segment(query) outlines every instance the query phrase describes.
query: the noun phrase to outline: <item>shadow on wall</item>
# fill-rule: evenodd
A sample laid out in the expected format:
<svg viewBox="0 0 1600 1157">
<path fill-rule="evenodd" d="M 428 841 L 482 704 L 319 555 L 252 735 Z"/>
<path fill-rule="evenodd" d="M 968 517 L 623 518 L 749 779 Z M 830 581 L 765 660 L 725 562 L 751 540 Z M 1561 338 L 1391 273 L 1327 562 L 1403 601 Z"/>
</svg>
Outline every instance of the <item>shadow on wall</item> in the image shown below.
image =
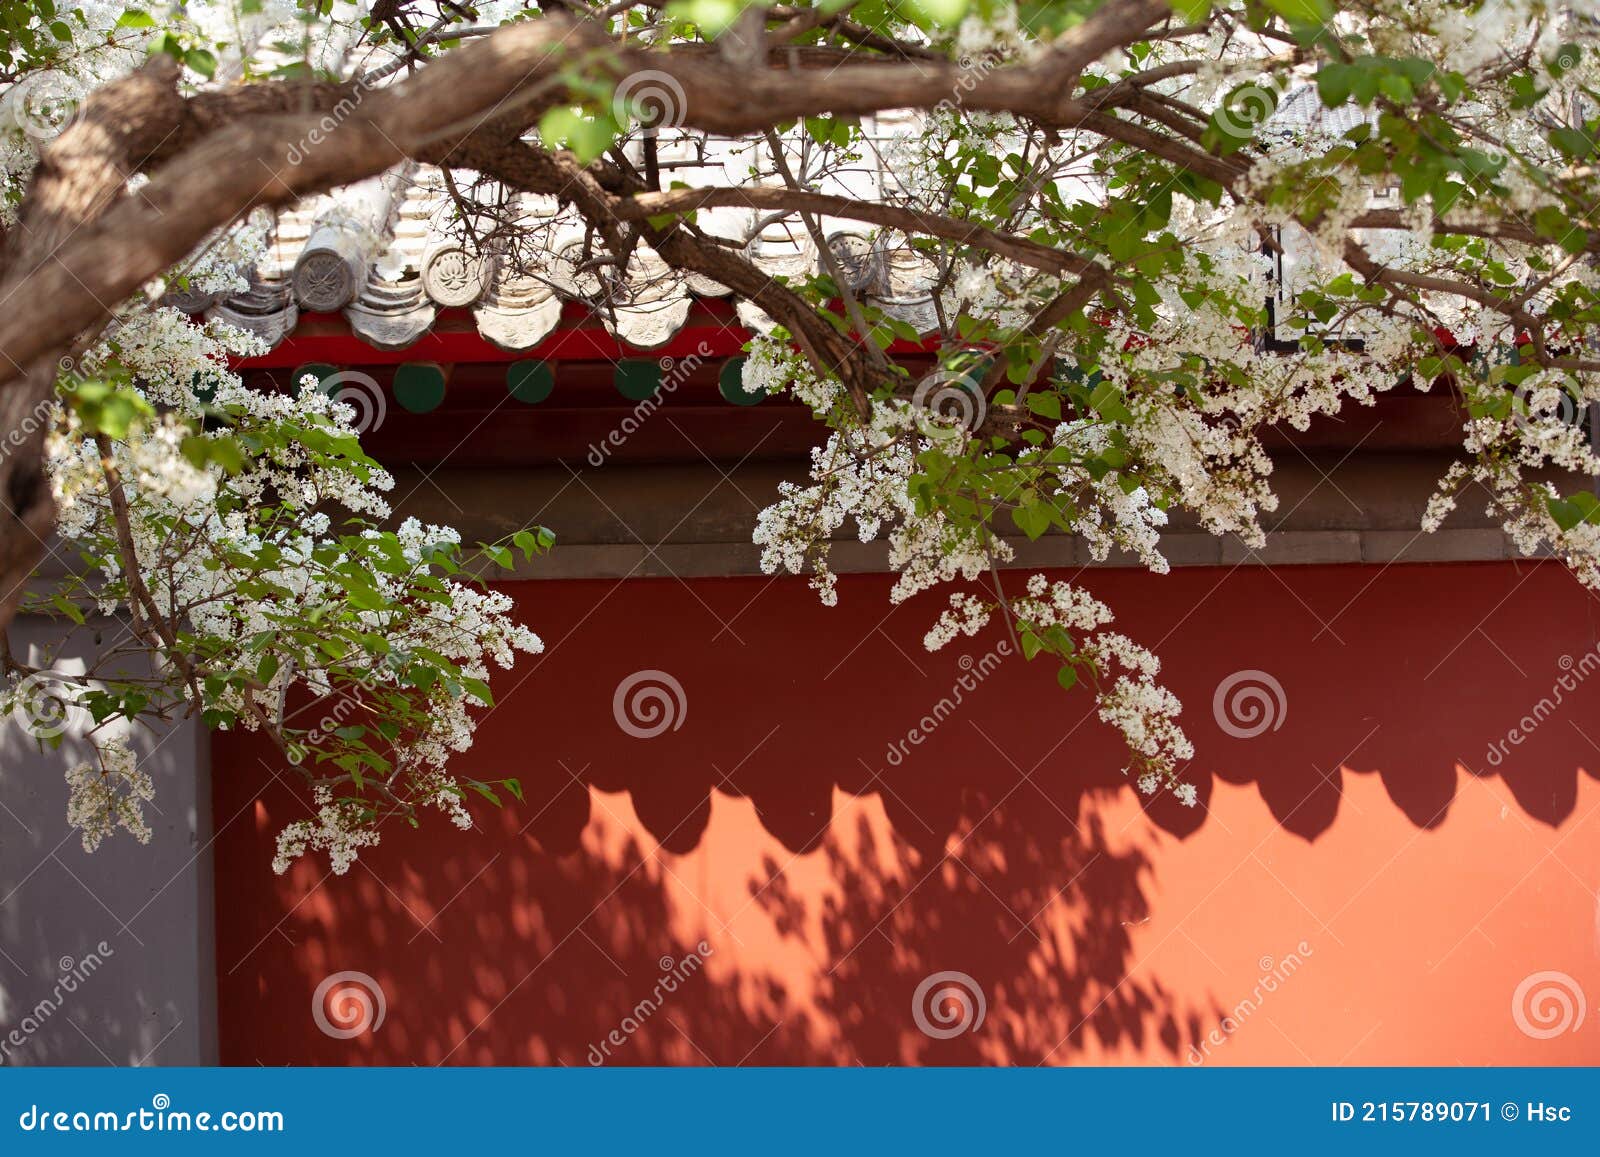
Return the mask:
<svg viewBox="0 0 1600 1157">
<path fill-rule="evenodd" d="M 1492 566 L 1093 573 L 1087 581 L 1118 611 L 1120 628 L 1159 651 L 1201 756 L 1190 770 L 1203 806 L 1138 802 L 1123 776 L 1121 740 L 993 633 L 929 656 L 920 639 L 940 608 L 927 598 L 888 613 L 882 578 L 844 579 L 838 609 L 822 609 L 800 581 L 742 580 L 519 584 L 522 613 L 551 647 L 538 663 L 497 683 L 500 702 L 456 771 L 465 778 L 521 777 L 526 799 L 501 811 L 475 806 L 480 832 L 465 837 L 435 817 L 417 832 L 396 826 L 342 878 L 307 860 L 279 880 L 268 871 L 275 831 L 306 812 L 247 736 L 217 739 L 218 968 L 223 1059 L 229 1063 L 830 1064 L 1251 1060 L 1261 1063 L 1393 1063 L 1480 1044 L 1502 1057 L 1536 1043 L 1505 1014 L 1512 985 L 1536 967 L 1595 968 L 1576 958 L 1569 908 L 1593 922 L 1593 895 L 1562 881 L 1600 878 L 1594 840 L 1563 843 L 1599 801 L 1587 728 L 1600 697 L 1593 600 L 1557 567 Z M 1415 993 L 1488 984 L 1448 1031 L 1427 1026 L 1445 1015 Z M 1289 993 L 1266 1000 L 1259 980 L 1316 953 Z M 1458 888 L 1439 867 L 1466 858 L 1501 875 Z M 1509 918 L 1531 926 L 1507 934 L 1528 960 L 1481 946 Z M 1600 1034 L 1570 1055 L 1515 1053 L 1531 1063 L 1600 1057 Z M 1529 728 L 1520 722 L 1566 675 L 1572 687 Z M 1528 880 L 1545 886 L 1536 905 L 1501 903 Z"/>
<path fill-rule="evenodd" d="M 587 1064 L 938 1063 L 1065 1059 L 1077 1048 L 1067 1037 L 1086 1028 L 1104 1043 L 1156 1044 L 1175 1055 L 1184 1035 L 1160 984 L 1124 979 L 1130 962 L 1129 925 L 1146 917 L 1143 855 L 1110 847 L 1100 819 L 1085 816 L 1078 832 L 1045 805 L 992 810 L 995 800 L 978 791 L 950 855 L 921 853 L 894 831 L 877 796 L 837 795 L 835 829 L 799 858 L 768 835 L 750 802 L 718 793 L 698 849 L 658 853 L 625 795 L 593 792 L 571 781 L 528 785 L 529 805 L 481 815 L 484 831 L 429 850 L 427 861 L 404 864 L 400 830 L 341 879 L 301 864 L 268 909 L 233 896 L 231 925 L 248 920 L 251 944 L 227 933 L 218 953 L 228 1062 Z M 984 994 L 984 1032 L 931 1037 L 909 1012 L 909 995 L 933 971 L 963 972 Z M 542 788 L 550 811 L 587 799 L 595 808 L 575 845 L 558 853 L 526 829 Z M 343 1040 L 337 988 L 353 999 L 382 988 L 386 1017 L 378 1032 Z M 249 860 L 224 869 L 260 877 L 280 803 L 267 822 L 241 817 L 232 842 L 249 847 Z M 922 1012 L 935 1032 L 960 1022 L 959 981 L 930 990 Z M 320 1032 L 307 995 L 324 979 L 344 970 L 368 973 L 328 992 Z"/>
<path fill-rule="evenodd" d="M 210 954 L 212 901 L 207 864 L 196 852 L 205 842 L 210 813 L 203 736 L 188 722 L 155 732 L 140 730 L 130 738 L 157 793 L 144 810 L 152 841 L 142 846 L 121 832 L 90 855 L 67 823 L 66 767 L 90 759 L 87 712 L 50 713 L 48 698 L 38 699 L 41 717 L 0 715 L 0 1065 L 215 1064 Z M 54 670 L 81 675 L 82 657 L 99 644 L 94 625 L 73 632 L 38 619 L 22 618 L 8 630 L 15 653 L 42 667 L 54 655 Z M 44 748 L 25 727 L 63 737 L 60 749 Z"/>
</svg>

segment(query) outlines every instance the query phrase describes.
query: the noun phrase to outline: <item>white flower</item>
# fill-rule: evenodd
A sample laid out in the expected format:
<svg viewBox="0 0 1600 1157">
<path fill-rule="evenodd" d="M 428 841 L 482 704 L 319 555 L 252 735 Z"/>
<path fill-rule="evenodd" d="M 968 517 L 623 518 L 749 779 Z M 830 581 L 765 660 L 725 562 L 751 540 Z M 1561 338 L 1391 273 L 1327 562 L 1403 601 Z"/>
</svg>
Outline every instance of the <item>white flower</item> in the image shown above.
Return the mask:
<svg viewBox="0 0 1600 1157">
<path fill-rule="evenodd" d="M 79 831 L 85 851 L 92 852 L 119 826 L 141 843 L 149 843 L 151 833 L 142 813 L 142 804 L 153 799 L 154 787 L 149 775 L 139 768 L 134 753 L 123 739 L 109 739 L 97 746 L 96 760 L 69 767 L 64 775 L 69 789 L 67 817 L 68 824 Z"/>
</svg>

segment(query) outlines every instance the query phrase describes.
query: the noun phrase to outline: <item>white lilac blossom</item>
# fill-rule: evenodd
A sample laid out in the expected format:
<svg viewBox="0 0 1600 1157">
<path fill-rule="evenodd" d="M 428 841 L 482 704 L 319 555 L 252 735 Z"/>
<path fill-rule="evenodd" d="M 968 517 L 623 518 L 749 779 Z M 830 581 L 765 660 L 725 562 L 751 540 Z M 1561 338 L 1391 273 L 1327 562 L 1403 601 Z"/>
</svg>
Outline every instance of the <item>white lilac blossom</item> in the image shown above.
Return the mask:
<svg viewBox="0 0 1600 1157">
<path fill-rule="evenodd" d="M 281 875 L 287 872 L 293 863 L 309 851 L 319 851 L 327 854 L 333 874 L 343 875 L 358 857 L 359 849 L 377 844 L 379 834 L 367 824 L 356 805 L 335 801 L 330 788 L 319 786 L 314 789 L 313 802 L 316 809 L 315 820 L 294 820 L 279 831 L 272 867 L 274 872 Z"/>
<path fill-rule="evenodd" d="M 195 700 L 213 726 L 267 731 L 313 784 L 316 820 L 291 822 L 280 838 L 276 869 L 306 850 L 327 853 L 337 872 L 376 840 L 383 812 L 436 808 L 458 827 L 471 827 L 461 788 L 444 770 L 450 758 L 472 745 L 475 709 L 487 707 L 490 672 L 543 649 L 537 634 L 513 620 L 511 596 L 437 573 L 461 548 L 456 531 L 407 519 L 389 533 L 372 522 L 389 517 L 390 476 L 358 451 L 354 411 L 306 378 L 291 395 L 254 391 L 228 368 L 228 355 L 252 350 L 252 340 L 223 326 L 195 323 L 172 309 L 133 309 L 101 344 L 73 367 L 63 389 L 84 395 L 87 382 L 119 381 L 128 395 L 161 410 L 136 423 L 104 453 L 73 408 L 63 413 L 51 439 L 50 468 L 62 537 L 78 545 L 91 571 L 80 586 L 103 613 L 131 615 L 137 633 L 160 644 L 158 670 L 142 683 L 103 682 L 123 693 Z M 137 806 L 151 791 L 119 741 L 101 742 L 97 764 L 73 769 L 71 820 L 92 848 L 117 825 L 142 833 Z M 216 453 L 245 439 L 250 451 L 234 464 Z M 114 477 L 127 509 L 119 526 L 111 486 Z M 199 419 L 221 414 L 226 420 L 202 431 Z M 141 587 L 130 585 L 129 547 Z"/>
<path fill-rule="evenodd" d="M 887 537 L 890 565 L 897 577 L 890 599 L 898 603 L 925 589 L 961 577 L 971 581 L 997 561 L 1008 561 L 1014 555 L 1009 543 L 980 531 L 958 526 L 939 513 L 919 514 L 908 492 L 908 481 L 914 471 L 916 449 L 928 443 L 919 433 L 921 414 L 902 401 L 875 404 L 872 424 L 866 431 L 840 431 L 813 453 L 812 486 L 783 483 L 779 501 L 760 514 L 753 540 L 763 548 L 762 566 L 765 573 L 813 571 L 813 583 L 828 606 L 836 602 L 836 581 L 827 563 L 832 534 L 851 521 L 861 542 Z"/>
<path fill-rule="evenodd" d="M 753 394 L 776 394 L 789 392 L 819 415 L 826 415 L 839 400 L 842 391 L 836 381 L 815 373 L 802 355 L 779 334 L 755 337 L 749 344 L 741 370 L 741 384 L 744 391 Z"/>
<path fill-rule="evenodd" d="M 1176 721 L 1182 705 L 1172 693 L 1155 682 L 1160 670 L 1159 660 L 1151 652 L 1119 633 L 1105 629 L 1115 618 L 1108 607 L 1079 586 L 1036 573 L 1027 579 L 1025 596 L 1015 599 L 1009 609 L 1023 635 L 1024 653 L 1032 657 L 1041 651 L 1055 655 L 1092 688 L 1099 718 L 1120 732 L 1135 760 L 1129 770 L 1140 790 L 1148 795 L 1169 785 L 1183 804 L 1191 806 L 1198 800 L 1193 786 L 1180 782 L 1180 767 L 1194 756 L 1194 748 Z M 960 634 L 973 635 L 985 625 L 998 604 L 958 591 L 925 642 L 930 650 L 938 649 Z M 1062 637 L 1072 639 L 1071 650 L 1061 650 Z"/>
<path fill-rule="evenodd" d="M 142 811 L 142 805 L 154 799 L 154 788 L 150 776 L 138 767 L 135 754 L 124 738 L 113 738 L 99 744 L 95 760 L 70 766 L 64 775 L 69 788 L 67 822 L 80 836 L 85 851 L 93 853 L 104 839 L 120 827 L 141 843 L 149 843 L 151 833 Z"/>
</svg>

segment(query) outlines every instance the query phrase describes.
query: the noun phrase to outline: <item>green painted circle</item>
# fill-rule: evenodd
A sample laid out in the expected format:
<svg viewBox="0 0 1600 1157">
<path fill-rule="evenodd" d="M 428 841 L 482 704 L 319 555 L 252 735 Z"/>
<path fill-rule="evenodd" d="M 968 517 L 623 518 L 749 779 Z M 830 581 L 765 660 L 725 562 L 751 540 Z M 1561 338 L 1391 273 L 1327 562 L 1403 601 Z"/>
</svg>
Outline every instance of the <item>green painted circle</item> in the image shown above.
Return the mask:
<svg viewBox="0 0 1600 1157">
<path fill-rule="evenodd" d="M 746 406 L 758 404 L 767 397 L 765 390 L 752 393 L 745 390 L 742 381 L 742 368 L 746 359 L 741 357 L 729 359 L 722 368 L 719 374 L 719 389 L 725 400 L 737 405 Z"/>
<path fill-rule="evenodd" d="M 662 376 L 660 366 L 654 361 L 629 360 L 618 363 L 614 375 L 614 383 L 619 392 L 626 398 L 633 401 L 643 401 L 653 396 L 660 388 Z"/>
<path fill-rule="evenodd" d="M 506 370 L 507 387 L 512 397 L 525 404 L 537 404 L 545 401 L 552 395 L 554 384 L 553 372 L 548 364 L 540 360 L 526 360 L 511 363 Z"/>
<path fill-rule="evenodd" d="M 325 385 L 327 379 L 338 372 L 338 368 L 330 364 L 313 362 L 301 365 L 294 370 L 291 379 L 291 383 L 296 391 L 299 391 L 300 382 L 308 374 L 316 377 L 320 385 Z"/>
<path fill-rule="evenodd" d="M 445 394 L 445 377 L 442 369 L 437 365 L 430 363 L 406 363 L 396 369 L 393 380 L 394 396 L 401 407 L 410 412 L 420 414 L 429 412 L 440 406 Z"/>
</svg>

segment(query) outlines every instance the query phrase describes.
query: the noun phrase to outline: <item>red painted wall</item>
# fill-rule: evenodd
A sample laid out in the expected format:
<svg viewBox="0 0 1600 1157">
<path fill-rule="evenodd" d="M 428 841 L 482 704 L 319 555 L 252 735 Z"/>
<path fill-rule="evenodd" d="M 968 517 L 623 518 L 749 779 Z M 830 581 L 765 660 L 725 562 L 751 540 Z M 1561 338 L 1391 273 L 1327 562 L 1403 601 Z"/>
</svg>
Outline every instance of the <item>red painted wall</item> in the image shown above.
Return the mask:
<svg viewBox="0 0 1600 1157">
<path fill-rule="evenodd" d="M 885 756 L 998 640 L 984 637 L 930 656 L 920 643 L 941 602 L 933 596 L 890 610 L 881 577 L 844 578 L 839 608 L 821 608 L 801 581 L 752 579 L 517 584 L 521 613 L 546 638 L 547 654 L 505 679 L 461 775 L 522 777 L 526 803 L 475 809 L 481 832 L 396 826 L 342 878 L 307 860 L 279 879 L 268 870 L 277 828 L 304 814 L 248 737 L 220 736 L 214 755 L 222 1057 L 229 1063 L 585 1064 L 611 1033 L 607 1063 L 825 1064 L 950 1063 L 1564 1064 L 1600 1062 L 1600 669 L 1595 668 L 1598 604 L 1557 565 L 1482 565 L 1085 572 L 1130 635 L 1157 647 L 1200 754 L 1191 772 L 1204 806 L 1187 811 L 1165 798 L 1144 809 L 1120 773 L 1119 742 L 1043 669 L 1011 655 L 895 766 Z M 612 716 L 618 682 L 649 667 L 670 672 L 686 693 L 681 727 L 647 740 L 625 735 Z M 342 970 L 368 973 L 382 988 L 386 1016 L 378 1029 L 340 1040 L 318 1030 L 311 1003 L 319 981 Z M 1269 672 L 1285 691 L 1281 726 L 1250 739 L 1226 735 L 1211 710 L 1217 684 L 1244 667 Z M 911 1008 L 919 982 L 937 971 L 965 972 L 982 991 L 986 1017 L 977 1029 L 939 1040 L 920 1031 Z M 1542 1038 L 1519 1029 L 1512 998 L 1526 977 L 1547 971 L 1591 1007 L 1573 1030 Z M 1495 767 L 1487 752 L 1565 678 L 1571 684 Z M 1533 981 L 1520 1020 L 1536 1032 L 1558 1010 L 1546 981 Z M 654 1007 L 638 1008 L 703 939 L 710 953 Z"/>
</svg>

